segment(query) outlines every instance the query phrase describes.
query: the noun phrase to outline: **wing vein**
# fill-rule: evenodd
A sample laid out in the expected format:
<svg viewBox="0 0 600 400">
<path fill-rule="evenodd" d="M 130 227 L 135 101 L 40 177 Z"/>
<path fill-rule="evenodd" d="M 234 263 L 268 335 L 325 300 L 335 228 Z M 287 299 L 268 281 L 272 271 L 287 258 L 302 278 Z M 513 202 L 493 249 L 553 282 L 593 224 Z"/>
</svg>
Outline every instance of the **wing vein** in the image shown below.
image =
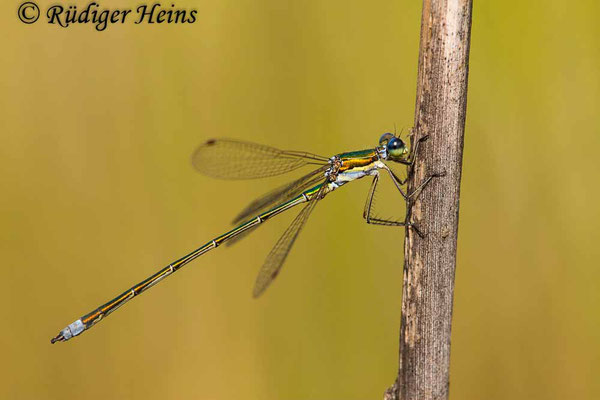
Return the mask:
<svg viewBox="0 0 600 400">
<path fill-rule="evenodd" d="M 249 179 L 273 176 L 289 172 L 306 165 L 323 165 L 329 161 L 326 157 L 304 152 L 290 151 L 284 151 L 268 146 L 247 142 L 226 139 L 208 140 L 196 149 L 192 156 L 192 163 L 199 172 L 209 176 L 221 179 Z"/>
<path fill-rule="evenodd" d="M 305 225 L 307 220 L 317 203 L 322 197 L 325 189 L 327 186 L 325 181 L 318 192 L 310 199 L 306 205 L 292 222 L 275 245 L 267 257 L 257 276 L 253 292 L 254 297 L 260 296 L 277 276 L 301 230 Z"/>
</svg>

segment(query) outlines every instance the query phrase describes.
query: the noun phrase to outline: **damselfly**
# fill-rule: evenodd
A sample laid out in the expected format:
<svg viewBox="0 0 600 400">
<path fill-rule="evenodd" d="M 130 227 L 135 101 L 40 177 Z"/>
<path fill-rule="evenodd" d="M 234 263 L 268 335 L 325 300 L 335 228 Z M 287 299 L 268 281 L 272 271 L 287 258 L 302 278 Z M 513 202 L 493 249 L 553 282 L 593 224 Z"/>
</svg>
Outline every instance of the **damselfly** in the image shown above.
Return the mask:
<svg viewBox="0 0 600 400">
<path fill-rule="evenodd" d="M 256 279 L 253 295 L 258 298 L 278 274 L 292 246 L 317 203 L 329 193 L 349 182 L 368 176 L 373 177 L 363 213 L 367 223 L 392 226 L 408 226 L 406 222 L 376 218 L 371 215 L 374 195 L 379 179 L 379 171 L 382 170 L 389 174 L 393 183 L 404 199 L 408 199 L 426 185 L 435 175 L 429 176 L 413 193 L 407 194 L 401 187 L 407 181 L 401 179 L 385 164 L 386 160 L 411 166 L 420 140 L 415 143 L 412 153 L 400 138 L 390 133 L 386 133 L 379 139 L 379 145 L 371 149 L 342 153 L 329 158 L 305 152 L 283 151 L 272 147 L 227 139 L 209 140 L 194 152 L 192 159 L 194 165 L 202 174 L 223 179 L 246 179 L 273 176 L 292 171 L 307 165 L 318 165 L 317 169 L 286 185 L 272 191 L 250 203 L 233 221 L 239 225 L 231 230 L 209 241 L 197 249 L 177 260 L 141 282 L 67 326 L 50 342 L 65 341 L 89 329 L 102 319 L 121 306 L 196 258 L 226 242 L 231 243 L 239 239 L 269 219 L 299 204 L 306 204 L 275 245 L 267 257 Z"/>
</svg>

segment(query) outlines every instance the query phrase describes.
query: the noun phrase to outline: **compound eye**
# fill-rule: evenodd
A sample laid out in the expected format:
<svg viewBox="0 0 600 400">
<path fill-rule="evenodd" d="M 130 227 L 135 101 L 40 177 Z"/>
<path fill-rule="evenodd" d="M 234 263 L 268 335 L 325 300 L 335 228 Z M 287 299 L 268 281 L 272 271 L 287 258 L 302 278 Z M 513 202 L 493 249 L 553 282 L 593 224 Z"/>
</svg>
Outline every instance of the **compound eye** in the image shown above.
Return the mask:
<svg viewBox="0 0 600 400">
<path fill-rule="evenodd" d="M 384 133 L 380 138 L 379 143 L 381 146 L 385 146 L 390 140 L 390 139 L 394 138 L 394 135 L 390 133 Z"/>
<path fill-rule="evenodd" d="M 405 152 L 406 148 L 404 142 L 400 139 L 395 137 L 388 141 L 387 148 L 388 154 L 393 158 L 397 158 L 403 156 Z"/>
</svg>

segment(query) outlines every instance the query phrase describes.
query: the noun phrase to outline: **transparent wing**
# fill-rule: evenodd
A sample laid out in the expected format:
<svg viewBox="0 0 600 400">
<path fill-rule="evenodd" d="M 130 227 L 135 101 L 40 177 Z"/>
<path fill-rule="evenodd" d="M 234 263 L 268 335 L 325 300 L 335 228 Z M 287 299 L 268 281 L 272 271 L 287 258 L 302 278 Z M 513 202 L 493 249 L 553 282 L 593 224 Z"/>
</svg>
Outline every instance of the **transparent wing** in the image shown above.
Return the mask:
<svg viewBox="0 0 600 400">
<path fill-rule="evenodd" d="M 279 273 L 286 258 L 299 233 L 304 226 L 315 206 L 322 196 L 327 183 L 323 183 L 318 192 L 311 198 L 307 204 L 293 221 L 272 249 L 260 270 L 255 283 L 253 294 L 255 298 L 262 294 Z"/>
<path fill-rule="evenodd" d="M 251 216 L 255 215 L 277 204 L 290 200 L 311 187 L 315 186 L 322 180 L 329 165 L 325 165 L 292 182 L 275 189 L 258 198 L 252 202 L 238 214 L 231 223 L 236 224 Z"/>
<path fill-rule="evenodd" d="M 329 166 L 328 164 L 292 182 L 274 190 L 253 201 L 245 209 L 240 212 L 232 222 L 234 224 L 240 223 L 250 217 L 255 216 L 279 204 L 283 203 L 292 199 L 306 190 L 318 184 L 323 178 L 325 171 Z M 260 224 L 232 238 L 226 242 L 226 246 L 231 246 L 248 235 L 261 225 Z"/>
<path fill-rule="evenodd" d="M 228 139 L 211 139 L 196 149 L 192 156 L 192 163 L 199 172 L 212 177 L 222 179 L 248 179 L 266 177 L 282 174 L 310 164 L 322 165 L 328 162 L 328 158 L 305 152 L 285 151 L 264 145 Z"/>
</svg>

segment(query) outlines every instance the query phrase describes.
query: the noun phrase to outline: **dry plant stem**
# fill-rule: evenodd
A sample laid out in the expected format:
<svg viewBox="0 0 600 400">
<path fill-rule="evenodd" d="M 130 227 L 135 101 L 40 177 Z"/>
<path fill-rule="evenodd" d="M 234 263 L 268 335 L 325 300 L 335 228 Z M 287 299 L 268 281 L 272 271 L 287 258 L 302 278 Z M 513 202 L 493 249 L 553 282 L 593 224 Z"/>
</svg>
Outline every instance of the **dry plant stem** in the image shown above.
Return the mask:
<svg viewBox="0 0 600 400">
<path fill-rule="evenodd" d="M 459 199 L 466 107 L 472 0 L 424 0 L 423 4 L 413 145 L 420 137 L 428 135 L 428 140 L 420 144 L 407 192 L 411 192 L 430 175 L 445 172 L 446 176 L 434 178 L 409 207 L 409 221 L 417 225 L 425 237 L 420 237 L 412 229 L 407 229 L 405 243 L 399 369 L 396 383 L 386 391 L 385 398 L 408 400 L 447 399 L 449 387 L 450 342 L 458 226 Z"/>
</svg>

